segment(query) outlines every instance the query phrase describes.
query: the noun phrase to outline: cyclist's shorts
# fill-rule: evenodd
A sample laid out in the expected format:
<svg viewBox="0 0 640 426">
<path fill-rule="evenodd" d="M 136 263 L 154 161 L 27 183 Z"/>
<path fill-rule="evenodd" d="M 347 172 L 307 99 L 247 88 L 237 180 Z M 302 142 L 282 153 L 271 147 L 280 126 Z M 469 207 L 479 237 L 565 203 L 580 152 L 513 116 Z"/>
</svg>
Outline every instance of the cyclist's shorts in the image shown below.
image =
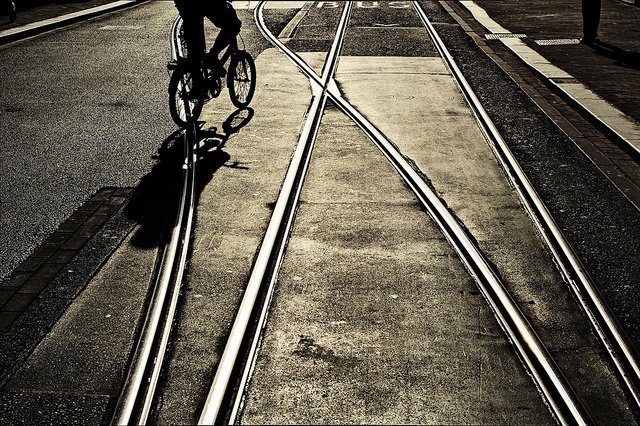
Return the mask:
<svg viewBox="0 0 640 426">
<path fill-rule="evenodd" d="M 214 25 L 221 29 L 232 31 L 236 33 L 239 32 L 241 26 L 241 22 L 235 10 L 232 6 L 228 5 L 226 1 L 217 1 L 215 0 L 206 2 L 206 8 L 205 15 Z"/>
</svg>

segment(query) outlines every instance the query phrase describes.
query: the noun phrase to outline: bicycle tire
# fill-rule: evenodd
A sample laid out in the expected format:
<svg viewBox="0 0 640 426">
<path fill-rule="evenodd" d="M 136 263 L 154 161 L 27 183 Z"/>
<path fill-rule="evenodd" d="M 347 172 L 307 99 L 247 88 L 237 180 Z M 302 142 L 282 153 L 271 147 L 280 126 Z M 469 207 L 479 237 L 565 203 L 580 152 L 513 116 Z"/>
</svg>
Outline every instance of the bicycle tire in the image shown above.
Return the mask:
<svg viewBox="0 0 640 426">
<path fill-rule="evenodd" d="M 204 105 L 204 100 L 200 99 L 186 100 L 191 92 L 193 81 L 191 72 L 183 69 L 179 69 L 174 71 L 170 79 L 168 90 L 169 92 L 169 108 L 172 119 L 179 127 L 184 127 L 197 121 Z"/>
<path fill-rule="evenodd" d="M 231 57 L 229 68 L 227 74 L 227 85 L 232 103 L 238 108 L 244 108 L 248 106 L 251 101 L 255 91 L 256 85 L 256 70 L 254 60 L 248 52 L 241 50 L 235 52 Z"/>
</svg>

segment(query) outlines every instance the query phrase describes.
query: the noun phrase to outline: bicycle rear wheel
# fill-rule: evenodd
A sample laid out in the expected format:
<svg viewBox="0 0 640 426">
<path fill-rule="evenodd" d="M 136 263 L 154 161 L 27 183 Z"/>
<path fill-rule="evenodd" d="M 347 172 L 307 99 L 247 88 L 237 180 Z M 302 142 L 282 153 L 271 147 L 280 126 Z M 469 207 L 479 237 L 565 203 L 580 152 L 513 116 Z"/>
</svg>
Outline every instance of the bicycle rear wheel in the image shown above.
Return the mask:
<svg viewBox="0 0 640 426">
<path fill-rule="evenodd" d="M 197 121 L 203 108 L 204 100 L 200 98 L 193 98 L 191 95 L 193 88 L 193 77 L 190 71 L 182 69 L 178 69 L 173 72 L 169 84 L 169 108 L 171 116 L 175 123 L 180 127 L 184 127 Z"/>
<path fill-rule="evenodd" d="M 254 94 L 256 85 L 256 70 L 254 61 L 250 54 L 245 51 L 237 51 L 232 54 L 227 77 L 227 84 L 232 103 L 238 108 L 245 108 L 250 102 Z"/>
</svg>

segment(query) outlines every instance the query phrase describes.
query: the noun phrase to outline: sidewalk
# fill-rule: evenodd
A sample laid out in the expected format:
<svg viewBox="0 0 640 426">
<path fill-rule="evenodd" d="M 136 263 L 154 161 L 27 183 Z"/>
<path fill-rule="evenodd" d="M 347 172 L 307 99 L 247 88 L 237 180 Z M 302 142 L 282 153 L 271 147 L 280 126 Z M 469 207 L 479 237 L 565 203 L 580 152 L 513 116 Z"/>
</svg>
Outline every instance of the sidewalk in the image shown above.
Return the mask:
<svg viewBox="0 0 640 426">
<path fill-rule="evenodd" d="M 11 24 L 5 11 L 3 10 L 0 16 L 0 30 L 5 30 L 10 28 L 14 28 L 40 21 L 84 10 L 113 2 L 113 0 L 93 0 L 81 1 L 65 0 L 61 1 L 43 0 L 31 1 L 27 2 L 18 0 L 16 1 L 17 13 L 17 21 Z"/>
<path fill-rule="evenodd" d="M 599 29 L 600 42 L 590 46 L 577 43 L 582 36 L 582 19 L 580 7 L 574 2 L 550 0 L 532 0 L 524 9 L 521 2 L 510 0 L 498 2 L 486 0 L 460 2 L 488 32 L 485 37 L 499 40 L 553 86 L 559 92 L 579 108 L 596 116 L 604 130 L 615 135 L 628 145 L 626 151 L 637 159 L 640 154 L 640 35 L 639 29 L 640 8 L 619 0 L 602 0 L 601 19 Z"/>
<path fill-rule="evenodd" d="M 75 22 L 137 3 L 141 0 L 123 0 L 119 1 L 109 0 L 92 0 L 84 1 L 62 0 L 58 2 L 47 0 L 35 0 L 26 4 L 16 1 L 17 11 L 17 18 L 15 22 L 11 23 L 7 14 L 0 16 L 0 45 L 9 42 Z M 8 13 L 8 8 L 7 11 L 2 10 L 2 13 Z"/>
</svg>

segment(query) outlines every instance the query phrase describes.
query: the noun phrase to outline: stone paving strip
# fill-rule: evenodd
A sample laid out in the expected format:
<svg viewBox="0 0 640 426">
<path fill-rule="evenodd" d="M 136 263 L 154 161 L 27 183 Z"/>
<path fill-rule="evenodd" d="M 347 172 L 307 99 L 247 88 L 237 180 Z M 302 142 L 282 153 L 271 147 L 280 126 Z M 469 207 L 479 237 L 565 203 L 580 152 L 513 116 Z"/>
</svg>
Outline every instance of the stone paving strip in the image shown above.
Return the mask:
<svg viewBox="0 0 640 426">
<path fill-rule="evenodd" d="M 62 270 L 99 231 L 105 224 L 124 204 L 130 196 L 132 189 L 104 188 L 84 204 L 57 229 L 51 236 L 46 239 L 40 247 L 18 266 L 7 280 L 0 286 L 0 331 L 7 329 L 16 317 L 26 310 L 33 300 L 39 296 Z"/>
<path fill-rule="evenodd" d="M 132 192 L 131 188 L 104 188 L 84 204 L 73 214 L 30 256 L 3 282 L 0 291 L 0 383 L 4 384 L 43 338 L 47 335 L 103 263 L 116 249 L 136 223 L 124 214 L 124 207 Z"/>
<path fill-rule="evenodd" d="M 630 117 L 622 112 L 581 83 L 575 81 L 573 76 L 552 64 L 541 55 L 526 45 L 520 38 L 499 38 L 503 44 L 532 68 L 562 91 L 579 106 L 590 113 L 627 145 L 636 155 L 640 154 L 640 124 Z M 496 22 L 479 6 L 475 2 L 462 0 L 460 3 L 469 10 L 477 21 L 493 34 L 508 34 L 509 31 Z"/>
</svg>

